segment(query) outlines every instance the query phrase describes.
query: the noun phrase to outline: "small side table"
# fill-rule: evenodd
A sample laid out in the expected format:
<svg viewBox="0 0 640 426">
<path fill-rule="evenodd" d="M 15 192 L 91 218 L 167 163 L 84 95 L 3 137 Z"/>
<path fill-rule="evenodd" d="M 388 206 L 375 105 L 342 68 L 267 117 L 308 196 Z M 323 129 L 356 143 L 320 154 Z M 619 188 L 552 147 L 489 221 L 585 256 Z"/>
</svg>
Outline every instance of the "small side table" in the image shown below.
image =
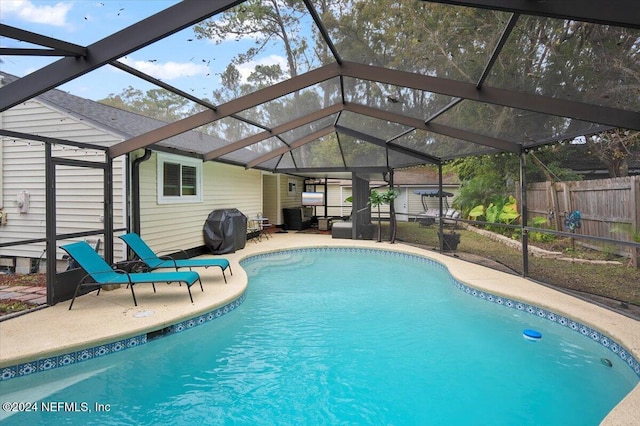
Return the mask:
<svg viewBox="0 0 640 426">
<path fill-rule="evenodd" d="M 327 231 L 331 229 L 332 223 L 332 218 L 328 217 L 319 217 L 318 220 L 318 230 Z"/>
</svg>

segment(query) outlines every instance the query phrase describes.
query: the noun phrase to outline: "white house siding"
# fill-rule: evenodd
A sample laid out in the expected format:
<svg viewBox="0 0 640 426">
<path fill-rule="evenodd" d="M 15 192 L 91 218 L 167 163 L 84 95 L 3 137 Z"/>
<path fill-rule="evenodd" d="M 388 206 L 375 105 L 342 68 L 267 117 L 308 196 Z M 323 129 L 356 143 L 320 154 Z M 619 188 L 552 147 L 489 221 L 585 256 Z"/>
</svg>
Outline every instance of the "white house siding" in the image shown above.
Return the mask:
<svg viewBox="0 0 640 426">
<path fill-rule="evenodd" d="M 204 223 L 211 211 L 226 208 L 236 208 L 248 217 L 255 217 L 258 212 L 262 212 L 262 176 L 259 170 L 246 170 L 241 167 L 206 161 L 203 166 L 203 202 L 193 203 L 157 204 L 157 156 L 154 152 L 151 158 L 140 165 L 140 201 L 141 233 L 143 237 L 155 251 L 195 248 L 204 245 L 203 230 Z"/>
<path fill-rule="evenodd" d="M 277 207 L 279 206 L 278 185 L 279 176 L 269 173 L 263 173 L 263 215 L 268 218 L 271 224 L 280 224 L 282 220 L 281 215 L 281 210 Z"/>
<path fill-rule="evenodd" d="M 7 214 L 7 224 L 0 227 L 0 243 L 23 240 L 44 238 L 46 225 L 45 198 L 45 145 L 39 142 L 2 137 L 2 194 L 4 210 Z M 56 174 L 57 215 L 57 234 L 102 229 L 103 203 L 103 171 L 98 169 L 74 168 L 58 166 Z M 37 101 L 29 101 L 2 113 L 2 129 L 98 145 L 108 145 L 121 141 L 117 137 L 71 117 Z M 123 227 L 125 218 L 123 198 L 124 188 L 124 157 L 114 160 L 113 178 L 114 182 L 114 203 L 113 210 L 115 227 Z M 104 154 L 97 151 L 57 145 L 53 147 L 53 156 L 90 161 L 104 161 Z M 30 258 L 40 258 L 46 244 L 41 243 L 8 247 L 0 250 L 0 255 Z M 20 213 L 14 201 L 20 191 L 28 191 L 30 196 L 30 207 L 28 212 Z M 104 236 L 88 237 L 91 243 Z M 60 249 L 57 253 L 58 260 L 64 253 Z M 115 252 L 116 259 L 123 254 Z"/>
<path fill-rule="evenodd" d="M 299 177 L 291 176 L 281 176 L 280 182 L 281 202 L 281 208 L 292 207 L 296 207 L 301 206 L 302 200 L 302 193 L 304 190 L 304 179 Z M 294 183 L 296 188 L 295 192 L 289 192 L 289 183 Z"/>
<path fill-rule="evenodd" d="M 343 185 L 329 183 L 327 186 L 327 204 L 328 208 L 327 215 L 333 217 L 345 217 L 351 214 L 352 204 L 345 201 L 346 198 L 352 195 L 352 187 Z"/>
<path fill-rule="evenodd" d="M 4 211 L 7 217 L 7 223 L 0 226 L 0 242 L 4 243 L 22 240 L 45 238 L 45 185 L 44 150 L 42 144 L 34 144 L 28 145 L 25 141 L 2 138 L 3 160 L 3 183 L 2 188 L 4 204 Z M 45 243 L 16 246 L 0 249 L 0 255 L 7 256 L 38 258 L 42 254 Z M 20 213 L 15 202 L 20 191 L 28 191 L 30 198 L 30 207 L 28 213 Z"/>
</svg>

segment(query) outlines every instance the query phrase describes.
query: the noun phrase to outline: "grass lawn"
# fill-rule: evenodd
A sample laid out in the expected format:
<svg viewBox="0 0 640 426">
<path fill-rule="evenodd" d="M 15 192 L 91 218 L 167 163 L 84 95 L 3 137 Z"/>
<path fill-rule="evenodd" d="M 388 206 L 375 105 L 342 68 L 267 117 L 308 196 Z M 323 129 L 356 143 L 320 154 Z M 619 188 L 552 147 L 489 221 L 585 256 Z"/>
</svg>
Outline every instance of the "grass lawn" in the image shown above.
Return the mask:
<svg viewBox="0 0 640 426">
<path fill-rule="evenodd" d="M 627 266 L 628 258 L 614 258 L 611 254 L 583 248 L 578 245 L 572 246 L 569 241 L 557 240 L 539 247 L 565 252 L 566 256 L 582 259 L 605 260 L 618 260 L 623 264 L 614 265 L 574 263 L 556 259 L 548 259 L 529 256 L 529 278 L 559 288 L 589 294 L 598 297 L 613 299 L 616 305 L 621 303 L 640 306 L 640 270 Z M 456 229 L 461 236 L 458 252 L 471 254 L 494 261 L 505 266 L 518 275 L 522 275 L 523 265 L 521 252 L 474 232 L 463 229 Z M 421 227 L 415 222 L 400 222 L 398 228 L 397 241 L 431 248 L 438 247 L 437 226 Z M 388 223 L 382 223 L 383 239 L 388 241 Z"/>
<path fill-rule="evenodd" d="M 37 305 L 31 303 L 9 299 L 7 300 L 0 300 L 0 316 L 8 315 L 25 310 L 31 309 L 36 307 Z"/>
</svg>

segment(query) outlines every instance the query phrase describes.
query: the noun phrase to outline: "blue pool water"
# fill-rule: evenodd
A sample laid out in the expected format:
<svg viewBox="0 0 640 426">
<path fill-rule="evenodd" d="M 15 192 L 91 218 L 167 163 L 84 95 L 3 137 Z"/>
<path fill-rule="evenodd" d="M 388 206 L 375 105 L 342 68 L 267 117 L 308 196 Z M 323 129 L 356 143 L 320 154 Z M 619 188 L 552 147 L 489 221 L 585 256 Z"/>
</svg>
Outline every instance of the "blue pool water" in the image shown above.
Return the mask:
<svg viewBox="0 0 640 426">
<path fill-rule="evenodd" d="M 573 330 L 531 314 L 480 300 L 456 288 L 447 272 L 419 258 L 358 250 L 305 250 L 254 257 L 242 263 L 250 278 L 245 302 L 233 312 L 189 330 L 152 341 L 145 345 L 82 363 L 0 383 L 1 401 L 41 401 L 61 411 L 20 413 L 5 418 L 3 424 L 159 424 L 318 425 L 333 424 L 412 425 L 596 425 L 638 383 L 638 376 L 608 349 Z M 523 329 L 534 329 L 543 335 L 537 342 L 523 338 Z M 602 358 L 612 361 L 612 368 L 604 364 Z"/>
</svg>

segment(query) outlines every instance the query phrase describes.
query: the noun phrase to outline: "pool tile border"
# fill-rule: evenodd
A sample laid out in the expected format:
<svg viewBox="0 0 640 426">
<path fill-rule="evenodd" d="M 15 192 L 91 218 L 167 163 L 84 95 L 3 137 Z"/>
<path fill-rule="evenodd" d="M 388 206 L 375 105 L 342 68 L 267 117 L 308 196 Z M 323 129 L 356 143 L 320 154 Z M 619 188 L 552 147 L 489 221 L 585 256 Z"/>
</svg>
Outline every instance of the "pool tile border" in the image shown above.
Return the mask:
<svg viewBox="0 0 640 426">
<path fill-rule="evenodd" d="M 346 247 L 315 247 L 313 248 L 285 249 L 249 256 L 240 262 L 241 266 L 287 252 L 310 252 L 314 254 L 321 254 L 327 252 L 336 252 L 341 253 L 356 252 L 379 253 L 390 256 L 418 260 L 438 269 L 447 272 L 453 285 L 470 296 L 539 317 L 561 325 L 590 338 L 608 349 L 624 362 L 640 377 L 640 363 L 621 345 L 599 331 L 566 317 L 531 304 L 500 296 L 471 287 L 455 279 L 447 267 L 436 260 L 414 254 L 390 250 Z M 246 290 L 238 298 L 231 302 L 208 312 L 177 323 L 155 332 L 147 333 L 110 343 L 103 344 L 93 347 L 12 366 L 4 367 L 0 372 L 0 382 L 78 363 L 145 344 L 150 340 L 152 335 L 164 336 L 182 332 L 213 320 L 232 311 L 240 306 L 246 298 Z"/>
<path fill-rule="evenodd" d="M 60 355 L 49 357 L 12 366 L 5 367 L 0 370 L 0 381 L 4 381 L 79 363 L 142 345 L 153 339 L 155 333 L 161 336 L 178 333 L 218 318 L 232 311 L 241 305 L 247 297 L 245 292 L 237 298 L 231 302 L 208 312 L 186 320 L 176 323 L 156 332 L 146 333 L 120 340 Z"/>
<path fill-rule="evenodd" d="M 490 302 L 510 308 L 542 318 L 568 328 L 586 337 L 590 337 L 594 341 L 605 347 L 615 354 L 634 371 L 640 379 L 640 363 L 621 345 L 604 334 L 579 322 L 545 309 L 529 304 L 475 289 L 455 280 L 456 287 L 467 294 L 481 299 Z"/>
</svg>

